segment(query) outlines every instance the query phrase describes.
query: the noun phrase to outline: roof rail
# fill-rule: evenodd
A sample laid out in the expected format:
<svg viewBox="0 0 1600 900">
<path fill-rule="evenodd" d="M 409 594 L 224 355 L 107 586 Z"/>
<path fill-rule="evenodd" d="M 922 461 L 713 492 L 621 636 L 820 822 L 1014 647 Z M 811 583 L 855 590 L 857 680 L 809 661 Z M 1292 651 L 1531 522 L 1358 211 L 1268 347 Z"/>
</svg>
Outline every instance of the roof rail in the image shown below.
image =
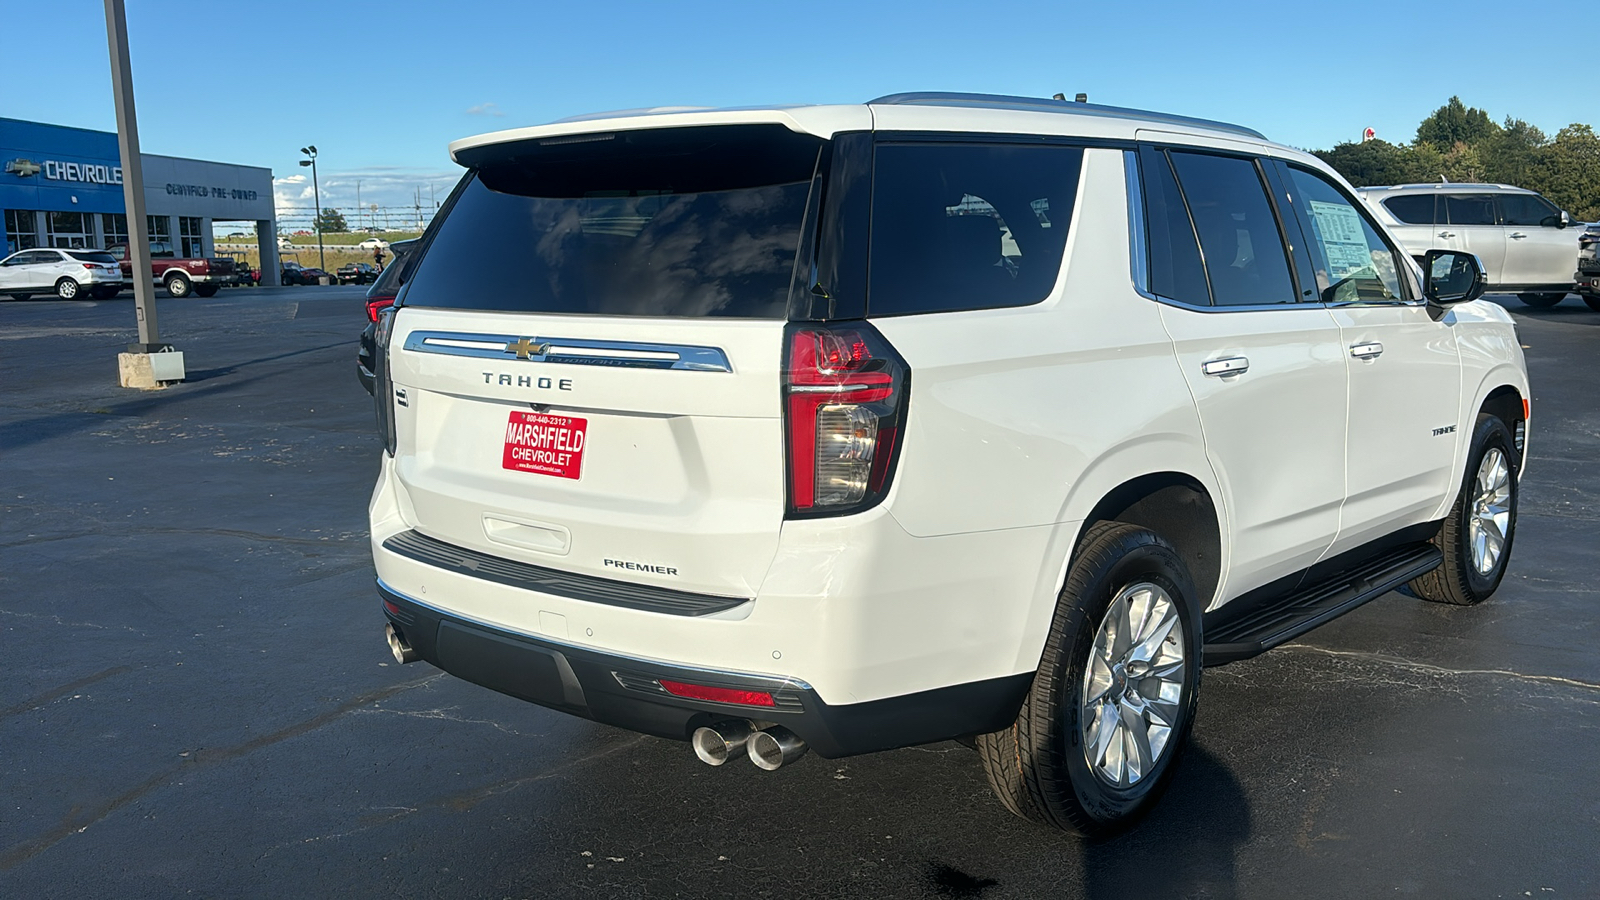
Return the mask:
<svg viewBox="0 0 1600 900">
<path fill-rule="evenodd" d="M 920 105 L 1043 111 L 1105 117 L 1144 119 L 1165 124 L 1201 128 L 1240 135 L 1261 140 L 1268 140 L 1261 132 L 1238 125 L 1211 120 L 1143 110 L 1068 101 L 1016 96 L 952 92 L 911 92 L 886 95 L 869 101 L 868 105 Z"/>
</svg>

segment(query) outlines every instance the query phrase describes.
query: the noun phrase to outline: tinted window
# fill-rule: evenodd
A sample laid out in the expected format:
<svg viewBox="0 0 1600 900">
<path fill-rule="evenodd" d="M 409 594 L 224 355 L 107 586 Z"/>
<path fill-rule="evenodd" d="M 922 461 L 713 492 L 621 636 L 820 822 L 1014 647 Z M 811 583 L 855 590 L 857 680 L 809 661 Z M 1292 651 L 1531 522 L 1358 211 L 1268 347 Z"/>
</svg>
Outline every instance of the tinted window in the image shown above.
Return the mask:
<svg viewBox="0 0 1600 900">
<path fill-rule="evenodd" d="M 620 316 L 735 317 L 785 318 L 805 205 L 822 140 L 775 126 L 734 126 L 659 130 L 549 139 L 477 151 L 463 158 L 476 163 L 408 278 L 407 304 L 423 306 Z"/>
<path fill-rule="evenodd" d="M 1051 292 L 1058 274 L 1074 204 L 1082 158 L 1081 148 L 1048 145 L 907 143 L 878 145 L 875 153 L 867 310 L 873 316 L 1023 306 L 1041 301 Z"/>
<path fill-rule="evenodd" d="M 1370 300 L 1396 300 L 1404 298 L 1394 250 L 1386 243 L 1356 205 L 1321 176 L 1301 169 L 1290 168 L 1291 175 L 1303 215 L 1310 225 L 1310 248 L 1322 302 L 1346 302 Z"/>
<path fill-rule="evenodd" d="M 1448 217 L 1448 223 L 1454 225 L 1497 225 L 1494 207 L 1494 196 L 1487 194 L 1449 194 L 1443 198 Z"/>
<path fill-rule="evenodd" d="M 1435 197 L 1430 194 L 1392 197 L 1382 201 L 1383 206 L 1401 222 L 1408 224 L 1430 225 L 1434 223 L 1434 213 Z"/>
<path fill-rule="evenodd" d="M 1559 220 L 1559 212 L 1554 206 L 1540 196 L 1528 194 L 1502 194 L 1498 198 L 1503 225 L 1512 226 L 1528 226 L 1555 225 Z"/>
<path fill-rule="evenodd" d="M 1147 233 L 1150 258 L 1150 288 L 1156 295 L 1192 305 L 1210 305 L 1211 298 L 1193 226 L 1165 153 L 1147 149 L 1140 156 L 1146 207 Z"/>
<path fill-rule="evenodd" d="M 68 251 L 68 255 L 79 261 L 86 262 L 93 262 L 105 264 L 117 262 L 116 258 L 109 253 L 98 251 L 91 252 L 81 251 Z"/>
<path fill-rule="evenodd" d="M 1296 297 L 1284 247 L 1273 212 L 1254 163 L 1245 159 L 1174 151 L 1171 158 L 1197 232 L 1215 305 L 1258 305 L 1296 302 Z"/>
</svg>

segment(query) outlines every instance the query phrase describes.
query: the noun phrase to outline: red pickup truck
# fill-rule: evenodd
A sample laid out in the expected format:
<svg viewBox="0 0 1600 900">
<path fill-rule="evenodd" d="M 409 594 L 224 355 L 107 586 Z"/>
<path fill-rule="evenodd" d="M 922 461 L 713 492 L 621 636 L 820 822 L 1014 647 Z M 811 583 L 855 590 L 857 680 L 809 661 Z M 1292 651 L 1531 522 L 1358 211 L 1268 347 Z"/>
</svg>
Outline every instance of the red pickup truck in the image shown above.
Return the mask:
<svg viewBox="0 0 1600 900">
<path fill-rule="evenodd" d="M 203 258 L 177 258 L 170 243 L 154 242 L 150 243 L 152 276 L 154 281 L 164 286 L 173 298 L 186 297 L 192 292 L 202 297 L 213 297 L 222 286 L 240 281 L 240 275 L 236 272 L 234 259 L 225 257 Z M 114 244 L 106 248 L 108 252 L 119 261 L 125 278 L 132 282 L 132 264 L 126 244 Z"/>
</svg>

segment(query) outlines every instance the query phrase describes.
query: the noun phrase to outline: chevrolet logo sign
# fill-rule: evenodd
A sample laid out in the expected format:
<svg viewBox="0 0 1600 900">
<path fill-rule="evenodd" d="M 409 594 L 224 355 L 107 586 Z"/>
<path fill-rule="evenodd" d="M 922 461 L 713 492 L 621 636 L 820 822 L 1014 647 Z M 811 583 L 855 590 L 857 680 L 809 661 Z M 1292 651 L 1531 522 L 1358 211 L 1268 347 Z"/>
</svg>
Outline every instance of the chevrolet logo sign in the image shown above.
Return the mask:
<svg viewBox="0 0 1600 900">
<path fill-rule="evenodd" d="M 549 352 L 550 346 L 548 342 L 537 342 L 525 336 L 516 341 L 507 343 L 505 347 L 505 352 L 514 354 L 519 359 L 527 360 L 535 356 L 542 356 Z"/>
<path fill-rule="evenodd" d="M 38 174 L 41 170 L 41 166 L 29 160 L 20 158 L 6 163 L 4 171 L 8 173 L 13 173 L 21 177 L 28 177 Z"/>
</svg>

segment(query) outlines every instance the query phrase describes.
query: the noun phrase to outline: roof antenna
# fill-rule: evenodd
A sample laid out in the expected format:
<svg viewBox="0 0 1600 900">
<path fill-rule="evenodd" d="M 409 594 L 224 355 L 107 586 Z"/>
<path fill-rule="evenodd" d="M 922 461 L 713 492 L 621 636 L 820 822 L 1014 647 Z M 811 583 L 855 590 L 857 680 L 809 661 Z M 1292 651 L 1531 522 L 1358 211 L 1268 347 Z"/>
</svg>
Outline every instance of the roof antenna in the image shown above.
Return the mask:
<svg viewBox="0 0 1600 900">
<path fill-rule="evenodd" d="M 1076 94 L 1075 98 L 1075 102 L 1082 103 L 1088 103 L 1088 94 L 1080 92 Z"/>
<path fill-rule="evenodd" d="M 1065 101 L 1066 99 L 1064 93 L 1054 93 L 1051 99 L 1059 101 Z"/>
</svg>

